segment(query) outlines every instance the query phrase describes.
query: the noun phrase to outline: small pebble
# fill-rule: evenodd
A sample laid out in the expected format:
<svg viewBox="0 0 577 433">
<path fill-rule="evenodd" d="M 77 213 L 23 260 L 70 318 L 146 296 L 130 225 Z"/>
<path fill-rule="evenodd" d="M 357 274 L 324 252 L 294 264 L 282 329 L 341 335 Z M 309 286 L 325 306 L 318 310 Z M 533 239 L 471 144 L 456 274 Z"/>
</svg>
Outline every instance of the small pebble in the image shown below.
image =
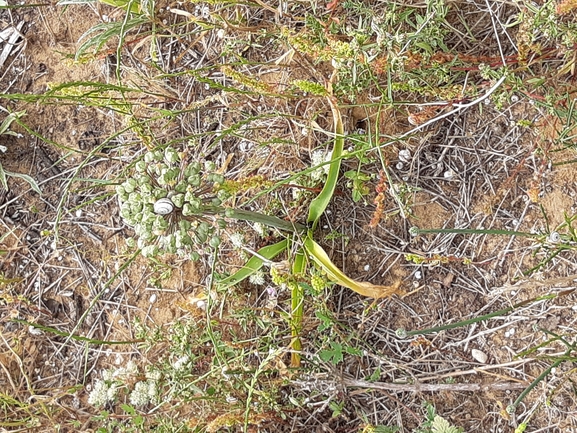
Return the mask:
<svg viewBox="0 0 577 433">
<path fill-rule="evenodd" d="M 399 153 L 398 157 L 401 162 L 403 162 L 407 163 L 411 161 L 411 152 L 407 149 L 403 149 L 399 151 Z"/>
<path fill-rule="evenodd" d="M 484 364 L 487 363 L 488 357 L 485 353 L 477 349 L 472 349 L 471 352 L 472 357 L 477 361 L 480 363 Z"/>
<path fill-rule="evenodd" d="M 151 304 L 155 302 L 156 302 L 157 298 L 157 295 L 156 294 L 152 294 L 149 299 L 149 301 Z"/>
</svg>

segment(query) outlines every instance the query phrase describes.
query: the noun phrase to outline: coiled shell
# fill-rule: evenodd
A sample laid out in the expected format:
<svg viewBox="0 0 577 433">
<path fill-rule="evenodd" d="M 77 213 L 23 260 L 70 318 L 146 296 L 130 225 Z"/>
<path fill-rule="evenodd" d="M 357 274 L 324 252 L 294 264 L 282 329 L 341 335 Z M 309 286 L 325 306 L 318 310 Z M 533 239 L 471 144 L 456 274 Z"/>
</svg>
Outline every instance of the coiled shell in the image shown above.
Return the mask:
<svg viewBox="0 0 577 433">
<path fill-rule="evenodd" d="M 161 198 L 154 203 L 153 209 L 155 214 L 162 215 L 167 215 L 173 212 L 175 207 L 172 201 L 168 198 Z"/>
</svg>

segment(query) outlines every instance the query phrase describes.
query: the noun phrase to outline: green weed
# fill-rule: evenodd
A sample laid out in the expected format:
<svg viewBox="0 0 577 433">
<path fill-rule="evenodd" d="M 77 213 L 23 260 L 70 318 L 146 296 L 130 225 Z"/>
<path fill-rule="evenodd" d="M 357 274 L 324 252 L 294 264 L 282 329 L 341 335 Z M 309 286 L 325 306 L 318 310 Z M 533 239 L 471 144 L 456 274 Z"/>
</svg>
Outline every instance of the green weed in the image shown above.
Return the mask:
<svg viewBox="0 0 577 433">
<path fill-rule="evenodd" d="M 31 186 L 33 190 L 39 194 L 41 194 L 41 190 L 33 178 L 25 174 L 8 171 L 4 170 L 0 162 L 0 184 L 6 189 L 8 189 L 7 176 L 10 177 L 20 178 L 26 181 Z M 0 125 L 0 135 L 17 136 L 18 134 L 10 130 L 10 127 L 13 122 L 25 115 L 25 111 L 11 113 L 2 107 L 0 107 L 7 115 Z M 0 154 L 5 153 L 8 149 L 4 146 L 0 146 Z"/>
</svg>

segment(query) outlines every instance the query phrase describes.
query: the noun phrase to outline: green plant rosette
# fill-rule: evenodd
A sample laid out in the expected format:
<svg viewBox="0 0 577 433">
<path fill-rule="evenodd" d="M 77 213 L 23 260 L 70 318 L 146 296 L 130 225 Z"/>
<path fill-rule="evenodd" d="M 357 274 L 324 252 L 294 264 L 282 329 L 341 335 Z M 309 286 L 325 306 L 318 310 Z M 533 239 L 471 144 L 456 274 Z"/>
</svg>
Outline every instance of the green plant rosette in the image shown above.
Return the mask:
<svg viewBox="0 0 577 433">
<path fill-rule="evenodd" d="M 216 171 L 213 163 L 187 162 L 184 158 L 185 154 L 169 146 L 162 150 L 148 151 L 140 161 L 136 162 L 133 175 L 115 188 L 120 202 L 120 213 L 125 223 L 133 228 L 137 239 L 135 244 L 145 257 L 153 257 L 167 253 L 198 260 L 200 248 L 208 246 L 217 247 L 220 243 L 219 231 L 226 225 L 224 218 L 226 210 L 221 203 L 227 198 L 225 192 L 218 187 L 224 182 L 224 177 Z"/>
</svg>

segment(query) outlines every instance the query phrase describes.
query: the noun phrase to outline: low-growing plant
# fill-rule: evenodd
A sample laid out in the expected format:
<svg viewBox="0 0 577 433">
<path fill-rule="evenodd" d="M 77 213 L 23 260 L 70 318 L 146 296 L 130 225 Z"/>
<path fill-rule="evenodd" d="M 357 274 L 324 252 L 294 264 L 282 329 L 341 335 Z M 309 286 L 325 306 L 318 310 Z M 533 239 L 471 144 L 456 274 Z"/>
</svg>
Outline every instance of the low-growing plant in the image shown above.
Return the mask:
<svg viewBox="0 0 577 433">
<path fill-rule="evenodd" d="M 153 257 L 166 252 L 197 260 L 203 247 L 218 248 L 228 219 L 246 220 L 274 227 L 287 233 L 288 238 L 258 250 L 242 269 L 220 282 L 221 287 L 229 287 L 258 272 L 266 264 L 270 266 L 274 257 L 296 246 L 296 252 L 292 252 L 291 277 L 287 284 L 291 291 L 291 309 L 290 324 L 292 336 L 292 366 L 300 365 L 300 336 L 305 294 L 307 285 L 316 291 L 322 290 L 318 275 L 311 280 L 307 275 L 307 267 L 311 264 L 332 281 L 368 297 L 377 298 L 389 296 L 398 291 L 401 281 L 396 281 L 389 287 L 354 280 L 345 275 L 330 259 L 328 255 L 318 243 L 313 240 L 314 232 L 335 191 L 343 156 L 344 134 L 342 119 L 336 102 L 332 96 L 327 98 L 331 107 L 335 128 L 335 137 L 326 181 L 322 190 L 310 204 L 307 224 L 286 221 L 274 216 L 241 209 L 237 206 L 225 205 L 230 194 L 224 176 L 217 171 L 214 164 L 188 160 L 185 152 L 179 152 L 171 146 L 147 152 L 143 159 L 135 163 L 134 174 L 116 188 L 121 204 L 121 214 L 126 223 L 133 227 L 138 238 L 136 244 L 145 256 Z M 303 284 L 303 277 L 311 283 Z"/>
<path fill-rule="evenodd" d="M 0 161 L 0 184 L 6 189 L 8 189 L 7 176 L 10 177 L 20 178 L 24 180 L 40 195 L 41 191 L 34 179 L 28 175 L 7 171 L 3 168 Z M 12 123 L 26 114 L 24 111 L 18 112 L 9 112 L 0 106 L 0 110 L 8 113 L 6 117 L 0 125 L 0 136 L 4 135 L 13 136 L 18 136 L 18 134 L 10 130 Z M 8 149 L 4 146 L 0 146 L 0 154 L 5 153 Z"/>
</svg>

